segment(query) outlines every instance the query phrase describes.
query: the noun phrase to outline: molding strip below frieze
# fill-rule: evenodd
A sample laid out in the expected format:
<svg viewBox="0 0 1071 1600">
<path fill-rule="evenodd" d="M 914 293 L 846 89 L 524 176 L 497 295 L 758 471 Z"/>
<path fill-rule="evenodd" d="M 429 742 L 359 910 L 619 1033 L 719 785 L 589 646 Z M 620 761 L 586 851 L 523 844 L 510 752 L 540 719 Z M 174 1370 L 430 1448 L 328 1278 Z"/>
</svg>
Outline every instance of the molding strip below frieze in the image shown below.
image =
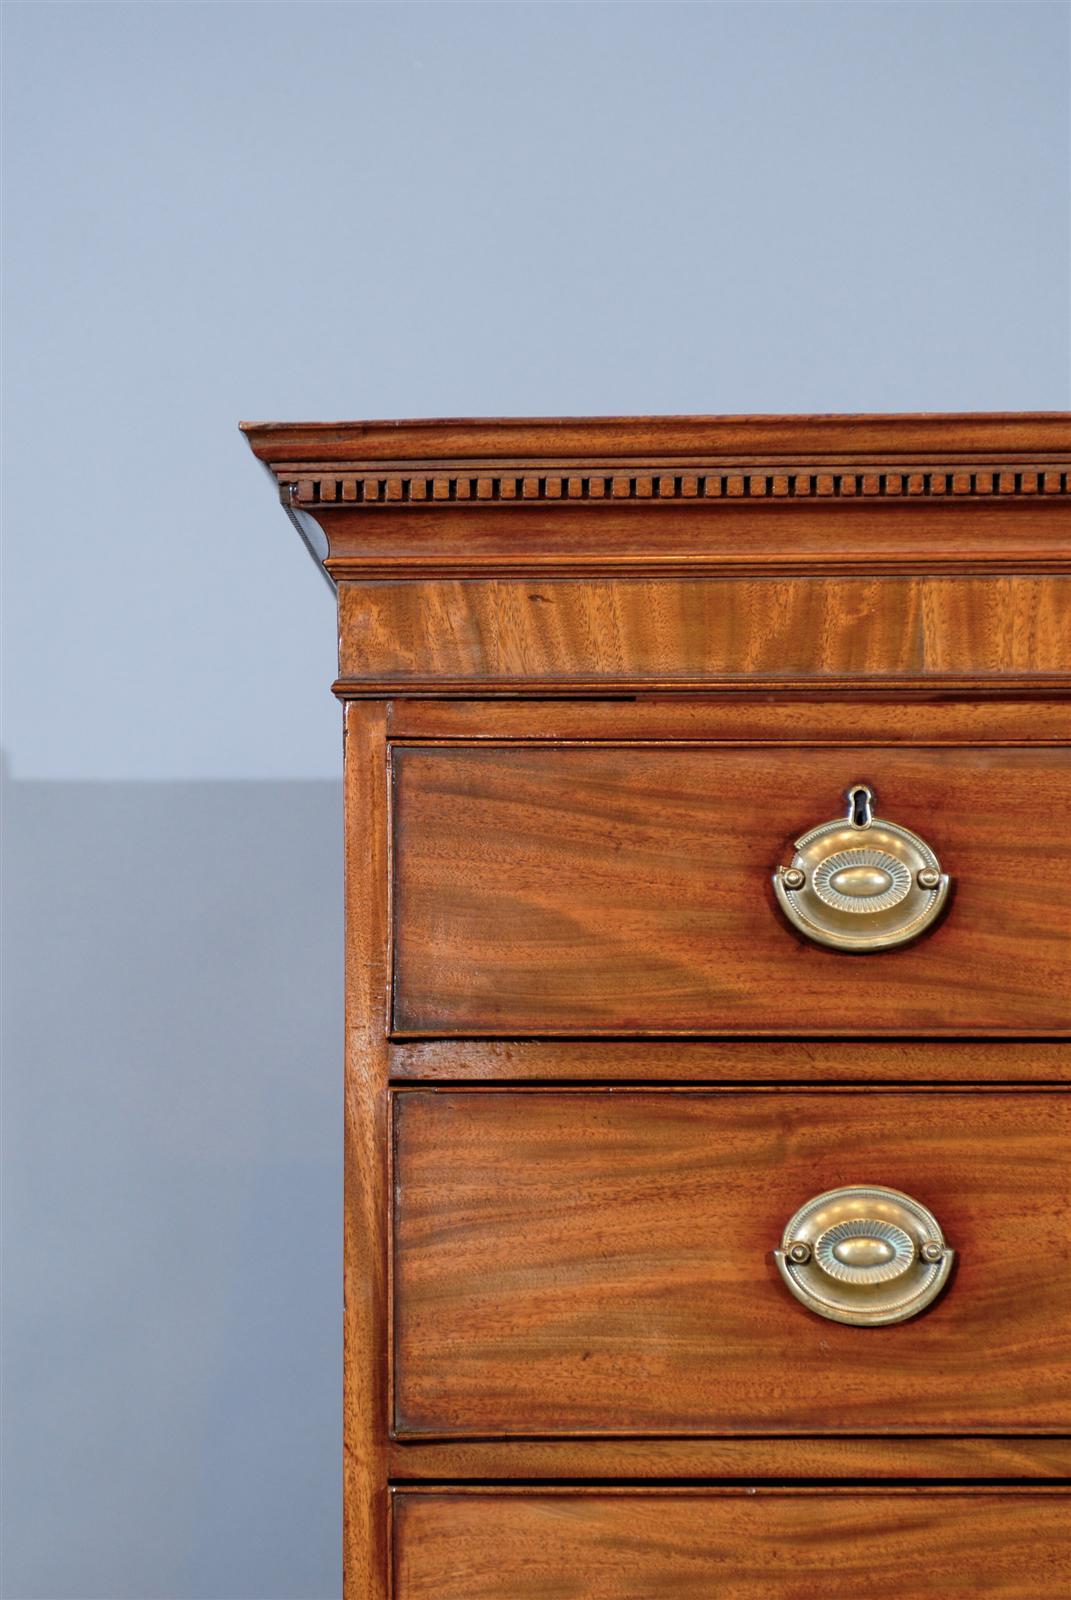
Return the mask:
<svg viewBox="0 0 1071 1600">
<path fill-rule="evenodd" d="M 1071 552 L 1023 555 L 970 551 L 959 557 L 940 552 L 876 557 L 813 553 L 804 558 L 774 552 L 758 563 L 750 553 L 666 557 L 661 560 L 612 554 L 598 561 L 586 556 L 570 558 L 555 553 L 539 558 L 526 555 L 513 558 L 489 557 L 483 560 L 445 556 L 437 560 L 400 557 L 387 561 L 361 556 L 327 556 L 323 565 L 334 585 L 409 582 L 510 580 L 569 583 L 610 579 L 635 582 L 713 579 L 742 580 L 767 578 L 823 580 L 841 577 L 882 578 L 975 576 L 988 578 L 1065 576 L 1071 566 Z"/>
<path fill-rule="evenodd" d="M 819 700 L 849 693 L 853 699 L 941 701 L 951 698 L 973 700 L 1071 700 L 1071 671 L 1058 674 L 901 675 L 876 673 L 865 677 L 824 675 L 784 677 L 721 673 L 690 677 L 655 674 L 632 677 L 605 675 L 548 676 L 526 678 L 421 676 L 340 676 L 330 687 L 339 700 L 361 699 L 514 700 L 573 700 L 622 701 L 687 698 L 696 695 L 743 700 L 774 697 Z"/>
</svg>

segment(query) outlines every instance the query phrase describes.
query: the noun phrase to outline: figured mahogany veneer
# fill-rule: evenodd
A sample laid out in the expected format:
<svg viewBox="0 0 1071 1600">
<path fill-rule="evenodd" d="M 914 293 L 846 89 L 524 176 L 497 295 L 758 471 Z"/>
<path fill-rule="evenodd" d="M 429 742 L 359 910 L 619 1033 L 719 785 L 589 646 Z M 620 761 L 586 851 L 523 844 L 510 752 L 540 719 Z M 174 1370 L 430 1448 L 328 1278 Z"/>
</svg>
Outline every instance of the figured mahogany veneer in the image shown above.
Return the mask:
<svg viewBox="0 0 1071 1600">
<path fill-rule="evenodd" d="M 597 744 L 500 747 L 394 747 L 395 1027 L 396 1034 L 673 1034 L 974 1035 L 1067 1033 L 1071 1021 L 1071 876 L 1063 870 L 1052 820 L 1071 814 L 1071 759 L 1064 748 L 717 748 Z M 943 922 L 910 947 L 855 958 L 802 941 L 774 909 L 770 876 L 796 836 L 839 813 L 845 786 L 861 778 L 877 790 L 881 814 L 922 832 L 954 879 L 954 906 Z M 612 722 L 593 712 L 587 732 L 604 739 Z"/>
<path fill-rule="evenodd" d="M 1071 1479 L 1071 1444 L 1067 1435 L 958 1436 L 800 1435 L 689 1438 L 584 1436 L 568 1439 L 446 1439 L 414 1435 L 388 1443 L 385 1455 L 387 1473 L 394 1483 L 435 1483 L 495 1481 L 585 1481 L 780 1480 L 881 1482 L 956 1481 L 1046 1481 Z"/>
<path fill-rule="evenodd" d="M 923 578 L 703 577 L 544 579 L 521 583 L 504 579 L 344 584 L 339 591 L 341 684 L 364 682 L 495 693 L 524 693 L 557 680 L 606 689 L 742 684 L 791 680 L 823 682 L 947 681 L 975 674 L 982 680 L 1045 679 L 1060 672 L 1066 653 L 1064 634 L 1071 609 L 1071 580 L 1055 574 Z"/>
<path fill-rule="evenodd" d="M 345 1600 L 726 1600 L 922 1600 L 952 1594 L 1045 1600 L 1069 1588 L 1066 1499 L 1039 1487 L 1069 1476 L 1066 1193 L 1070 883 L 1065 869 L 1071 672 L 1071 415 L 642 418 L 245 425 L 246 437 L 339 596 L 339 695 L 345 703 L 346 907 L 344 1575 Z M 947 917 L 913 947 L 853 958 L 803 943 L 775 911 L 769 877 L 799 833 L 838 813 L 847 784 L 876 788 L 880 813 L 924 834 L 955 881 Z M 854 1328 L 816 1318 L 788 1295 L 768 1257 L 790 1213 L 820 1189 L 868 1180 L 902 1188 L 934 1208 L 960 1257 L 946 1294 L 920 1318 L 890 1328 Z"/>
<path fill-rule="evenodd" d="M 664 1435 L 1067 1432 L 1071 1423 L 1071 1351 L 1063 1334 L 1071 1315 L 1066 1221 L 1071 1202 L 1071 1100 L 1065 1092 L 963 1092 L 457 1091 L 410 1090 L 394 1098 L 394 1409 L 397 1435 Z M 911 1193 L 934 1211 L 958 1257 L 953 1286 L 922 1318 L 887 1328 L 856 1328 L 818 1318 L 789 1296 L 770 1258 L 786 1221 L 805 1200 L 845 1182 L 879 1184 Z"/>
<path fill-rule="evenodd" d="M 501 1492 L 398 1494 L 395 1501 L 395 1600 L 673 1600 L 859 1600 L 929 1600 L 949 1596 L 1006 1600 L 1054 1600 L 1071 1586 L 1071 1521 L 1067 1496 L 1059 1493 L 896 1492 L 686 1491 L 534 1491 L 524 1494 Z"/>
<path fill-rule="evenodd" d="M 564 1082 L 604 1083 L 627 1082 L 827 1084 L 928 1083 L 1051 1083 L 1071 1080 L 1071 1051 L 1062 1040 L 853 1040 L 847 1047 L 842 1039 L 576 1039 L 460 1039 L 396 1040 L 388 1051 L 388 1071 L 395 1082 L 533 1083 Z"/>
</svg>

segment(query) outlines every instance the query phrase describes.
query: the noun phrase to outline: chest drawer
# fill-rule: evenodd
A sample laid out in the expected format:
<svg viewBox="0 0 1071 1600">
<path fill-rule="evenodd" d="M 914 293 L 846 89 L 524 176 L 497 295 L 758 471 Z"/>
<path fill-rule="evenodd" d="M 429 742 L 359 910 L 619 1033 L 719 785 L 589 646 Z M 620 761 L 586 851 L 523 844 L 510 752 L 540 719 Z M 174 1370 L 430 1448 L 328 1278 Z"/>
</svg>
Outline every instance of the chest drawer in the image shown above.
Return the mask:
<svg viewBox="0 0 1071 1600">
<path fill-rule="evenodd" d="M 394 1595 L 400 1600 L 712 1600 L 858 1600 L 934 1600 L 935 1595 L 987 1596 L 991 1600 L 1052 1600 L 1071 1583 L 1071 1542 L 1067 1497 L 1058 1492 L 882 1491 L 618 1491 L 498 1492 L 477 1489 L 468 1493 L 398 1493 L 394 1503 Z"/>
<path fill-rule="evenodd" d="M 393 758 L 394 961 L 393 1024 L 396 1035 L 766 1034 L 1028 1036 L 1063 1034 L 1071 1018 L 1071 876 L 1063 869 L 1063 833 L 1071 807 L 1071 763 L 1063 747 L 966 744 L 951 748 L 883 744 L 881 706 L 871 710 L 866 737 L 841 746 L 824 743 L 820 716 L 812 741 L 717 745 L 615 742 L 612 711 L 591 716 L 592 743 L 395 746 Z M 845 791 L 856 782 L 871 786 L 882 816 L 923 837 L 950 881 L 942 912 L 913 943 L 857 954 L 815 942 L 790 923 L 775 895 L 773 874 L 793 860 L 794 841 L 842 811 Z M 823 863 L 825 900 L 851 907 L 836 885 L 868 875 L 915 896 L 922 856 L 895 863 L 886 851 L 833 851 Z M 811 896 L 821 914 L 861 928 L 882 919 L 831 911 Z M 877 831 L 852 834 L 866 845 Z"/>
<path fill-rule="evenodd" d="M 1057 1091 L 907 1092 L 410 1090 L 394 1095 L 393 1230 L 394 1425 L 398 1437 L 494 1436 L 1057 1433 L 1071 1425 L 1070 1284 L 1067 1239 L 1071 1122 L 1068 1095 Z M 856 1326 L 816 1315 L 791 1295 L 773 1258 L 789 1219 L 811 1198 L 844 1185 L 874 1185 L 905 1192 L 932 1212 L 956 1257 L 949 1283 L 927 1311 L 893 1326 Z"/>
</svg>

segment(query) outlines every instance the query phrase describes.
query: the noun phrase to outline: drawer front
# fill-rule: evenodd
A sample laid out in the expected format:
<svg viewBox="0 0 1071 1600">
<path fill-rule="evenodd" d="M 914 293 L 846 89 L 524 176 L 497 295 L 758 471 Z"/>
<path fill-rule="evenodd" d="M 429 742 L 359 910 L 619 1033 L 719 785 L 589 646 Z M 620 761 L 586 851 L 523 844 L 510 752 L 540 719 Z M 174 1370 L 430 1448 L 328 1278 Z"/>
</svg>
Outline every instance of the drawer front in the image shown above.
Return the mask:
<svg viewBox="0 0 1071 1600">
<path fill-rule="evenodd" d="M 1057 1091 L 543 1091 L 405 1090 L 394 1095 L 393 1420 L 397 1437 L 487 1437 L 1059 1433 L 1071 1425 L 1071 1287 L 1067 1243 L 1071 1122 L 1068 1095 Z M 771 1256 L 789 1219 L 811 1197 L 851 1183 L 902 1190 L 933 1212 L 956 1256 L 951 1279 L 928 1311 L 893 1326 L 856 1326 L 817 1315 L 791 1296 Z"/>
<path fill-rule="evenodd" d="M 523 747 L 394 747 L 394 1029 L 398 1035 L 762 1034 L 1031 1036 L 1065 1034 L 1071 1021 L 1071 876 L 1063 868 L 1063 834 L 1071 808 L 1071 763 L 1064 747 L 741 747 L 559 744 Z M 943 914 L 913 943 L 858 955 L 813 942 L 792 926 L 776 902 L 771 874 L 792 860 L 793 840 L 842 813 L 844 791 L 858 781 L 874 789 L 880 815 L 923 836 L 952 882 Z M 847 921 L 868 927 L 866 914 Z"/>
<path fill-rule="evenodd" d="M 478 1490 L 468 1493 L 398 1493 L 394 1507 L 394 1594 L 397 1600 L 712 1600 L 859 1600 L 928 1600 L 950 1595 L 1027 1600 L 1053 1600 L 1071 1585 L 1068 1502 L 1062 1493 L 702 1491 L 500 1492 Z"/>
</svg>

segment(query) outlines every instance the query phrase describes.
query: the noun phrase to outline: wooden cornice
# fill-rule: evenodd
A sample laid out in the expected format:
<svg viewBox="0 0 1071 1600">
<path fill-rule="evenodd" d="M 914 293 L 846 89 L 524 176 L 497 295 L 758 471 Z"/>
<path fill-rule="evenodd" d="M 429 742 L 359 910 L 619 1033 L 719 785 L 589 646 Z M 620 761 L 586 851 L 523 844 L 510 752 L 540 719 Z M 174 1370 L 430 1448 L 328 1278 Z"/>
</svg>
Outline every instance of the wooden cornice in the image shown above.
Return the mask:
<svg viewBox="0 0 1071 1600">
<path fill-rule="evenodd" d="M 1071 412 L 1012 415 L 749 417 L 450 421 L 320 424 L 242 424 L 253 451 L 275 476 L 283 503 L 306 533 L 313 522 L 324 534 L 323 565 L 337 581 L 500 574 L 563 575 L 809 571 L 866 572 L 1063 569 L 1069 560 L 1067 520 L 1071 489 Z"/>
<path fill-rule="evenodd" d="M 251 447 L 275 478 L 285 507 L 339 591 L 340 695 L 348 697 L 575 697 L 724 692 L 789 695 L 838 689 L 911 695 L 1055 694 L 1068 686 L 1065 612 L 1071 587 L 1071 413 L 1021 415 L 587 419 L 243 425 Z"/>
<path fill-rule="evenodd" d="M 338 470 L 348 466 L 386 469 L 388 463 L 448 468 L 459 463 L 513 462 L 533 467 L 548 463 L 621 463 L 686 460 L 706 464 L 807 463 L 813 471 L 832 463 L 1034 461 L 1047 455 L 1067 463 L 1071 453 L 1071 412 L 1015 413 L 768 416 L 700 416 L 605 418 L 428 420 L 337 423 L 242 423 L 253 452 L 279 474 L 312 467 Z"/>
<path fill-rule="evenodd" d="M 385 510 L 461 503 L 476 509 L 594 501 L 674 503 L 728 499 L 841 499 L 894 500 L 906 497 L 1033 497 L 1071 494 L 1071 417 L 1060 413 L 1023 416 L 585 419 L 327 424 L 242 424 L 253 450 L 274 472 L 287 506 L 315 511 L 323 505 Z"/>
</svg>

